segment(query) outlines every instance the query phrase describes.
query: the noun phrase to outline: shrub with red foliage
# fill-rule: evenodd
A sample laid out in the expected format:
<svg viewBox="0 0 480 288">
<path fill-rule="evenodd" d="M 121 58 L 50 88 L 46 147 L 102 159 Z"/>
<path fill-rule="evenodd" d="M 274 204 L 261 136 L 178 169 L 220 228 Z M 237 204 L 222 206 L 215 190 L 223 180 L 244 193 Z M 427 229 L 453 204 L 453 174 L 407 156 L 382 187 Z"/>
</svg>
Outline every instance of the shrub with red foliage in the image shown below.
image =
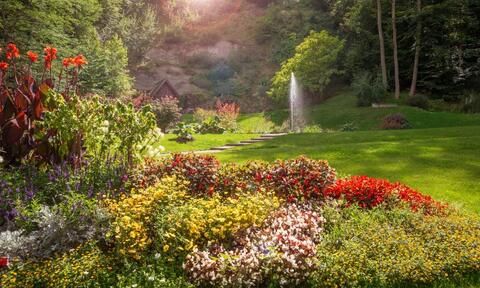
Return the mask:
<svg viewBox="0 0 480 288">
<path fill-rule="evenodd" d="M 446 206 L 434 200 L 429 196 L 420 193 L 405 185 L 398 183 L 392 183 L 386 180 L 382 179 L 371 178 L 366 176 L 354 176 L 352 177 L 338 180 L 335 184 L 328 187 L 325 191 L 325 197 L 338 199 L 342 198 L 346 200 L 348 204 L 356 204 L 363 208 L 369 209 L 381 205 L 392 206 L 399 202 L 407 203 L 413 211 L 422 211 L 426 214 L 434 214 L 441 213 Z"/>
<path fill-rule="evenodd" d="M 400 113 L 395 113 L 397 114 L 391 114 L 384 117 L 382 125 L 382 129 L 407 129 L 411 127 L 409 122 L 407 119 L 404 115 Z"/>
<path fill-rule="evenodd" d="M 309 159 L 301 155 L 299 158 L 288 160 L 278 160 L 264 169 L 256 172 L 255 180 L 269 190 L 276 192 L 277 195 L 286 199 L 290 202 L 297 200 L 304 200 L 312 198 L 323 198 L 324 189 L 329 186 L 335 183 L 336 179 L 336 170 L 329 166 L 327 161 Z"/>
</svg>

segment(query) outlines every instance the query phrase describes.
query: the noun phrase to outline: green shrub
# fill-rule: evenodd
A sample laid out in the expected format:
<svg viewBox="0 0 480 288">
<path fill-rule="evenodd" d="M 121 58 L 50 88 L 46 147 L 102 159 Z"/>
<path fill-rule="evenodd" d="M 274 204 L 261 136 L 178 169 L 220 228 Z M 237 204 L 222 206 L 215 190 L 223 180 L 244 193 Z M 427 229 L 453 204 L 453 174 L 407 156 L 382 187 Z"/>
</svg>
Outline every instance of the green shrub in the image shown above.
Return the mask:
<svg viewBox="0 0 480 288">
<path fill-rule="evenodd" d="M 178 106 L 179 100 L 174 97 L 167 96 L 160 99 L 152 101 L 150 104 L 152 107 L 153 112 L 156 116 L 157 126 L 164 132 L 166 132 L 168 128 L 172 128 L 181 118 L 180 107 Z"/>
<path fill-rule="evenodd" d="M 226 130 L 225 128 L 221 126 L 221 121 L 220 117 L 216 116 L 214 118 L 210 118 L 206 120 L 205 120 L 200 124 L 198 128 L 198 132 L 202 134 L 223 134 Z"/>
<path fill-rule="evenodd" d="M 430 107 L 429 98 L 424 95 L 414 95 L 414 96 L 407 98 L 406 103 L 410 106 L 417 107 L 426 110 L 428 110 Z"/>
<path fill-rule="evenodd" d="M 317 246 L 318 268 L 311 278 L 312 286 L 331 287 L 390 287 L 396 285 L 405 287 L 416 284 L 427 284 L 442 279 L 453 278 L 480 270 L 480 222 L 478 218 L 453 214 L 444 217 L 432 216 L 426 216 L 406 210 L 390 210 L 376 209 L 368 211 L 363 211 L 354 207 L 341 209 L 334 207 L 324 208 L 324 216 L 327 220 L 326 228 L 327 232 L 322 242 Z"/>
<path fill-rule="evenodd" d="M 358 130 L 358 126 L 356 125 L 354 124 L 356 123 L 350 122 L 345 122 L 347 123 L 343 124 L 340 130 L 343 132 L 350 132 Z"/>
<path fill-rule="evenodd" d="M 176 141 L 180 143 L 185 143 L 189 142 L 194 141 L 194 139 L 193 134 L 197 133 L 199 128 L 199 124 L 193 123 L 187 124 L 183 122 L 179 122 L 175 128 L 170 131 L 174 134 L 177 135 Z"/>
<path fill-rule="evenodd" d="M 380 103 L 386 99 L 386 92 L 385 88 L 382 83 L 380 77 L 376 76 L 376 77 L 367 72 L 365 72 L 355 75 L 354 79 L 352 83 L 352 87 L 354 91 L 357 98 L 357 106 L 370 106 L 374 103 Z"/>
</svg>

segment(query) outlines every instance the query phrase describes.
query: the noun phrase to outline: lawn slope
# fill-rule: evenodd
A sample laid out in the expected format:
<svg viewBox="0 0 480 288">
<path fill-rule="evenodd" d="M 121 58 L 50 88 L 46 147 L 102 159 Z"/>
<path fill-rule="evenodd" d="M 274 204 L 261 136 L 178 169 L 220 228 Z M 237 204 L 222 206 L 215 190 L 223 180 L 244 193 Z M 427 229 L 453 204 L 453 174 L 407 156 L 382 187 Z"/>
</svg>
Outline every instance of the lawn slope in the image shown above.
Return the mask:
<svg viewBox="0 0 480 288">
<path fill-rule="evenodd" d="M 473 126 L 424 129 L 417 129 L 398 131 L 371 131 L 293 134 L 281 137 L 270 141 L 236 149 L 218 154 L 221 160 L 227 162 L 244 162 L 254 159 L 270 161 L 293 158 L 302 155 L 317 159 L 325 159 L 342 174 L 363 175 L 386 178 L 393 181 L 400 181 L 433 196 L 438 199 L 454 203 L 472 212 L 480 213 L 480 126 Z"/>
</svg>

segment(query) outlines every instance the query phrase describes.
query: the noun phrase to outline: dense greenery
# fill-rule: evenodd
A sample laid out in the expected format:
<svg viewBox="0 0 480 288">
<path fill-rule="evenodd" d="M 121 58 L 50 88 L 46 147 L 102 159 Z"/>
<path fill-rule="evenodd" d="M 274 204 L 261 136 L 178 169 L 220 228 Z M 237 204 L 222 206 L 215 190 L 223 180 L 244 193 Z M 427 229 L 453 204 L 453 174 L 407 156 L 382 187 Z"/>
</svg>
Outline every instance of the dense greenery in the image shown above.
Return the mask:
<svg viewBox="0 0 480 288">
<path fill-rule="evenodd" d="M 335 36 L 332 36 L 325 31 L 317 33 L 312 31 L 310 35 L 300 44 L 296 48 L 294 56 L 283 63 L 281 70 L 277 72 L 272 81 L 272 89 L 269 94 L 278 100 L 283 99 L 288 95 L 289 84 L 292 73 L 296 75 L 305 88 L 312 92 L 321 94 L 330 82 L 332 76 L 339 73 L 335 65 L 338 56 L 343 47 L 343 42 Z"/>
<path fill-rule="evenodd" d="M 477 59 L 480 51 L 475 39 L 478 33 L 479 11 L 480 7 L 476 1 L 464 0 L 460 1 L 440 0 L 424 2 L 420 12 L 414 2 L 396 1 L 397 31 L 399 42 L 398 52 L 401 88 L 406 90 L 411 84 L 416 43 L 419 42 L 418 90 L 424 93 L 431 94 L 431 98 L 440 98 L 451 102 L 461 99 L 463 90 L 478 89 L 477 85 L 480 68 Z M 276 1 L 268 8 L 266 16 L 262 19 L 257 35 L 259 43 L 272 43 L 271 60 L 280 64 L 294 56 L 296 46 L 300 44 L 312 29 L 317 31 L 326 30 L 345 41 L 345 48 L 338 59 L 336 68 L 345 71 L 345 79 L 348 83 L 355 75 L 367 71 L 375 75 L 380 74 L 380 48 L 376 22 L 377 18 L 377 9 L 375 1 L 316 1 L 309 0 L 305 1 Z M 392 33 L 390 2 L 382 0 L 381 5 L 382 22 L 386 53 L 387 75 L 393 75 L 392 43 L 390 41 Z M 393 77 L 389 77 L 388 86 L 393 87 Z M 421 25 L 420 34 L 414 32 L 418 25 Z"/>
</svg>

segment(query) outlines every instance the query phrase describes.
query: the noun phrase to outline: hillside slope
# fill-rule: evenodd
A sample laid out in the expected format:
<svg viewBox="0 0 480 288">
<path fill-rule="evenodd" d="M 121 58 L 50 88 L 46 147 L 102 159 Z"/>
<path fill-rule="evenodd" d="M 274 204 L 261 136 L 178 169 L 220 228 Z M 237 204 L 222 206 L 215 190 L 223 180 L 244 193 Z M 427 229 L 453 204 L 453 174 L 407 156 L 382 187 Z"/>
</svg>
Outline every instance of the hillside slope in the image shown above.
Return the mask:
<svg viewBox="0 0 480 288">
<path fill-rule="evenodd" d="M 250 107 L 257 110 L 265 105 L 266 100 L 264 96 L 267 84 L 275 68 L 268 60 L 269 48 L 257 44 L 254 38 L 257 20 L 265 13 L 265 8 L 256 5 L 244 0 L 234 0 L 221 13 L 204 15 L 194 22 L 187 25 L 179 33 L 163 39 L 152 49 L 146 54 L 146 62 L 141 65 L 134 71 L 135 81 L 135 87 L 139 90 L 150 90 L 156 82 L 166 78 L 172 83 L 182 96 L 189 98 L 188 103 L 193 106 L 210 104 L 215 97 L 223 97 L 227 95 L 237 97 L 237 102 L 244 103 L 244 111 Z M 231 74 L 224 78 L 225 68 Z M 251 101 L 255 101 L 257 105 L 251 105 Z"/>
</svg>

